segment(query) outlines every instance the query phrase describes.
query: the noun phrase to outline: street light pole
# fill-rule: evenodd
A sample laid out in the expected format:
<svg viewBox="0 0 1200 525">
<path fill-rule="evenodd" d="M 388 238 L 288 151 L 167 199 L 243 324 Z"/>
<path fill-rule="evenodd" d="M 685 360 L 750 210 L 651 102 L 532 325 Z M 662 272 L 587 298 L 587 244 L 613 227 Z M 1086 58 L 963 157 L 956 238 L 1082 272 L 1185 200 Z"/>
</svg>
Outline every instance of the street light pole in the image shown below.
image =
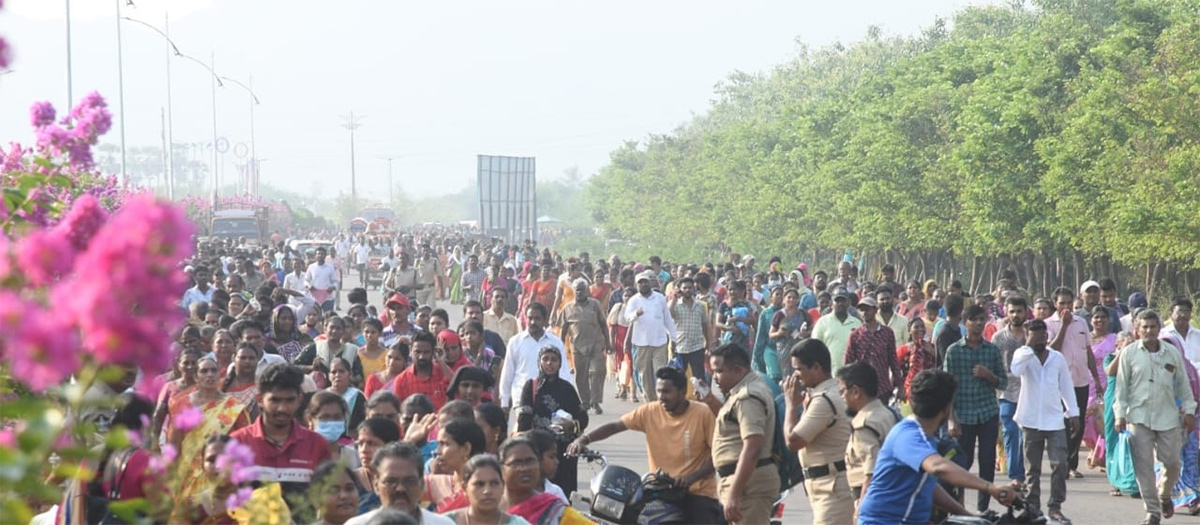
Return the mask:
<svg viewBox="0 0 1200 525">
<path fill-rule="evenodd" d="M 355 162 L 355 130 L 362 125 L 358 119 L 363 117 L 361 115 L 356 117 L 352 110 L 348 117 L 343 117 L 344 122 L 343 127 L 350 131 L 350 145 L 351 167 L 352 198 L 357 203 Z"/>
<path fill-rule="evenodd" d="M 255 106 L 261 103 L 252 88 L 252 74 L 250 77 L 250 85 L 248 86 L 235 79 L 228 77 L 220 77 L 222 80 L 227 81 L 243 89 L 251 95 L 250 109 L 251 157 L 247 174 L 246 189 L 250 194 L 257 196 L 259 191 L 258 164 L 255 145 Z"/>
<path fill-rule="evenodd" d="M 217 116 L 216 93 L 216 87 L 223 87 L 224 85 L 211 65 L 188 55 L 180 53 L 176 49 L 176 56 L 187 59 L 199 65 L 209 71 L 213 81 L 212 92 L 213 132 L 212 146 L 213 154 L 213 195 L 215 196 L 219 186 L 218 178 L 217 141 Z M 215 64 L 215 51 L 211 59 Z"/>
<path fill-rule="evenodd" d="M 174 47 L 170 40 L 169 34 L 169 14 L 164 14 L 164 21 L 165 35 L 168 45 L 166 59 L 167 117 L 167 144 L 166 144 L 168 164 L 167 171 L 167 180 L 168 198 L 174 201 L 175 193 L 174 165 L 173 146 L 173 125 L 171 75 L 171 58 L 174 54 L 172 50 Z"/>
<path fill-rule="evenodd" d="M 116 0 L 116 16 L 118 55 L 119 104 L 120 125 L 119 128 L 121 155 L 121 171 L 122 179 L 125 184 L 130 183 L 126 169 L 126 152 L 125 129 L 125 112 L 123 82 L 123 54 L 121 30 L 121 13 L 120 9 L 122 0 Z"/>
<path fill-rule="evenodd" d="M 73 106 L 73 78 L 72 57 L 71 34 L 71 0 L 65 0 L 66 14 L 66 44 L 67 88 L 67 94 L 68 102 L 65 111 L 70 112 Z"/>
<path fill-rule="evenodd" d="M 389 207 L 394 201 L 394 187 L 392 166 L 393 164 L 393 160 L 398 157 L 378 157 L 381 159 L 387 161 L 388 167 L 388 175 L 389 197 L 389 202 L 388 200 Z"/>
</svg>

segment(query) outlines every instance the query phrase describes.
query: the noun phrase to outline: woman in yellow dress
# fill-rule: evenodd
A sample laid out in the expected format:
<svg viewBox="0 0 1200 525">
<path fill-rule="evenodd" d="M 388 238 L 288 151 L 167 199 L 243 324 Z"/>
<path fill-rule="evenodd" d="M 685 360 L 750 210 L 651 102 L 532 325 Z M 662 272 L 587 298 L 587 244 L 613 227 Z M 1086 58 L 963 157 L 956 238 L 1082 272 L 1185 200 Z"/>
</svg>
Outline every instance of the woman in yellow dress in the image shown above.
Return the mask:
<svg viewBox="0 0 1200 525">
<path fill-rule="evenodd" d="M 187 501 L 196 494 L 208 488 L 211 480 L 203 475 L 205 442 L 213 435 L 224 435 L 250 424 L 244 405 L 235 398 L 220 391 L 218 367 L 214 358 L 207 356 L 201 358 L 198 367 L 196 389 L 189 394 L 176 396 L 170 401 L 171 427 L 168 432 L 169 440 L 178 452 L 176 464 L 180 470 L 178 474 L 183 479 L 176 497 L 177 501 Z"/>
</svg>

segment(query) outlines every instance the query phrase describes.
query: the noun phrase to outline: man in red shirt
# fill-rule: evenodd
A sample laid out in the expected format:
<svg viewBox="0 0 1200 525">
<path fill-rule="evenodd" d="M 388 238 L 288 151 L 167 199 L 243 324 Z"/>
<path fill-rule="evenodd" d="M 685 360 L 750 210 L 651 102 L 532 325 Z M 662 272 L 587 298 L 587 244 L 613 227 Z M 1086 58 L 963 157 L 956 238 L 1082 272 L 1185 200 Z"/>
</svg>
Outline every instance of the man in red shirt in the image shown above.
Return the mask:
<svg viewBox="0 0 1200 525">
<path fill-rule="evenodd" d="M 249 446 L 254 453 L 261 481 L 280 483 L 285 493 L 285 501 L 289 494 L 306 495 L 313 471 L 321 463 L 331 459 L 331 452 L 327 441 L 318 434 L 299 425 L 294 418 L 303 396 L 301 386 L 304 380 L 303 373 L 295 366 L 283 362 L 267 367 L 257 378 L 257 400 L 262 412 L 254 424 L 231 433 L 232 438 Z"/>
<path fill-rule="evenodd" d="M 411 350 L 413 364 L 402 372 L 394 381 L 394 394 L 403 401 L 413 394 L 421 393 L 428 397 L 437 411 L 446 403 L 450 373 L 444 361 L 444 357 L 440 355 L 435 360 L 436 337 L 432 334 L 422 331 L 413 336 Z"/>
</svg>

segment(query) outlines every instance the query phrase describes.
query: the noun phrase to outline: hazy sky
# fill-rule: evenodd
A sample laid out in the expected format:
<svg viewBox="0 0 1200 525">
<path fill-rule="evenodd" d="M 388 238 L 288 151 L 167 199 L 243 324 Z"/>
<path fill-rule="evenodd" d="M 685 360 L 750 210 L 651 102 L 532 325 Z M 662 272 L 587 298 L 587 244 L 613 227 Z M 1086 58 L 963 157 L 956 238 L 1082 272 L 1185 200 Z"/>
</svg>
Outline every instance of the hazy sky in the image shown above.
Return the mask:
<svg viewBox="0 0 1200 525">
<path fill-rule="evenodd" d="M 256 144 L 264 182 L 309 194 L 319 179 L 327 195 L 349 190 L 349 137 L 340 117 L 352 111 L 365 117 L 356 135 L 359 196 L 387 195 L 387 168 L 383 156 L 394 156 L 395 179 L 412 195 L 454 192 L 475 178 L 476 153 L 538 157 L 538 178 L 554 178 L 573 165 L 589 176 L 599 170 L 622 141 L 668 131 L 708 107 L 714 85 L 734 70 L 761 72 L 795 55 L 798 40 L 813 47 L 859 40 L 871 24 L 893 34 L 912 34 L 965 5 L 987 2 L 970 0 L 720 1 L 495 1 L 135 0 L 71 0 L 74 100 L 95 89 L 107 98 L 115 115 L 118 110 L 116 2 L 122 2 L 121 14 L 162 27 L 169 11 L 171 37 L 182 52 L 207 61 L 214 52 L 217 73 L 252 83 L 261 101 L 255 112 Z M 0 16 L 0 31 L 14 48 L 13 73 L 0 76 L 0 141 L 32 142 L 27 109 L 35 99 L 66 105 L 65 0 L 5 0 Z M 126 145 L 161 145 L 160 114 L 166 106 L 166 52 L 164 39 L 143 26 L 123 24 Z M 209 142 L 212 135 L 212 98 L 208 73 L 194 63 L 171 58 L 174 135 L 176 143 Z M 250 141 L 249 95 L 232 85 L 217 90 L 218 134 L 234 144 Z M 116 125 L 105 141 L 119 142 Z M 225 160 L 228 171 L 235 160 L 231 152 Z"/>
</svg>

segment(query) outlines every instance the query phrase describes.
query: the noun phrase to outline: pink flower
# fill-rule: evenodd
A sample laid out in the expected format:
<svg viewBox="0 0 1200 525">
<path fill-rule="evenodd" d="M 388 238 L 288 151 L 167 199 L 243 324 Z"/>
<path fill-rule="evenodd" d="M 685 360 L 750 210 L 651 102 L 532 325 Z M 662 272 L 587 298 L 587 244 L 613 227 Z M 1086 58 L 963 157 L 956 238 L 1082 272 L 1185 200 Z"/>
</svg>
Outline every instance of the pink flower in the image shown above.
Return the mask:
<svg viewBox="0 0 1200 525">
<path fill-rule="evenodd" d="M 61 223 L 57 227 L 66 237 L 75 249 L 81 251 L 85 250 L 92 238 L 101 227 L 107 219 L 107 213 L 101 208 L 98 200 L 90 194 L 84 194 L 75 200 L 70 211 Z"/>
<path fill-rule="evenodd" d="M 60 383 L 79 368 L 77 345 L 73 332 L 65 329 L 57 318 L 34 303 L 26 302 L 20 313 L 19 322 L 9 324 L 0 340 L 5 351 L 5 358 L 8 362 L 12 376 L 39 393 Z M 19 303 L 21 299 L 0 298 L 0 303 L 8 303 L 7 307 L 0 305 L 0 310 L 10 310 L 15 303 Z"/>
<path fill-rule="evenodd" d="M 3 38 L 0 38 L 0 69 L 4 69 L 7 68 L 10 61 L 10 49 L 9 47 Z"/>
<path fill-rule="evenodd" d="M 229 475 L 231 482 L 238 485 L 257 480 L 259 474 L 254 462 L 255 460 L 253 450 L 248 446 L 233 439 L 226 444 L 224 449 L 217 459 L 216 464 L 218 470 Z"/>
<path fill-rule="evenodd" d="M 253 494 L 253 489 L 250 487 L 244 487 L 239 489 L 228 497 L 226 501 L 226 509 L 234 509 L 239 508 L 244 504 L 250 500 Z"/>
<path fill-rule="evenodd" d="M 12 273 L 13 269 L 10 242 L 4 233 L 0 230 L 0 283 L 6 280 Z M 0 208 L 4 205 L 0 202 Z M 0 323 L 0 327 L 4 326 Z"/>
<path fill-rule="evenodd" d="M 16 431 L 14 428 L 6 428 L 0 431 L 0 446 L 8 448 L 14 448 L 17 446 Z"/>
<path fill-rule="evenodd" d="M 39 102 L 35 102 L 31 108 L 31 122 L 34 127 L 41 127 L 53 124 L 56 117 L 56 113 L 52 104 L 46 100 Z"/>
<path fill-rule="evenodd" d="M 37 230 L 19 241 L 16 250 L 16 256 L 18 267 L 22 268 L 26 277 L 27 284 L 34 286 L 42 286 L 50 283 L 61 277 L 70 270 L 75 257 L 74 250 L 66 236 L 57 231 L 49 230 Z"/>
<path fill-rule="evenodd" d="M 153 472 L 160 474 L 166 474 L 169 465 L 176 460 L 177 452 L 174 446 L 170 444 L 163 444 L 160 454 L 151 457 L 148 464 L 148 468 Z"/>
<path fill-rule="evenodd" d="M 173 425 L 175 429 L 182 431 L 187 431 L 197 427 L 204 422 L 204 415 L 203 411 L 195 407 L 190 407 L 173 418 Z"/>
</svg>

